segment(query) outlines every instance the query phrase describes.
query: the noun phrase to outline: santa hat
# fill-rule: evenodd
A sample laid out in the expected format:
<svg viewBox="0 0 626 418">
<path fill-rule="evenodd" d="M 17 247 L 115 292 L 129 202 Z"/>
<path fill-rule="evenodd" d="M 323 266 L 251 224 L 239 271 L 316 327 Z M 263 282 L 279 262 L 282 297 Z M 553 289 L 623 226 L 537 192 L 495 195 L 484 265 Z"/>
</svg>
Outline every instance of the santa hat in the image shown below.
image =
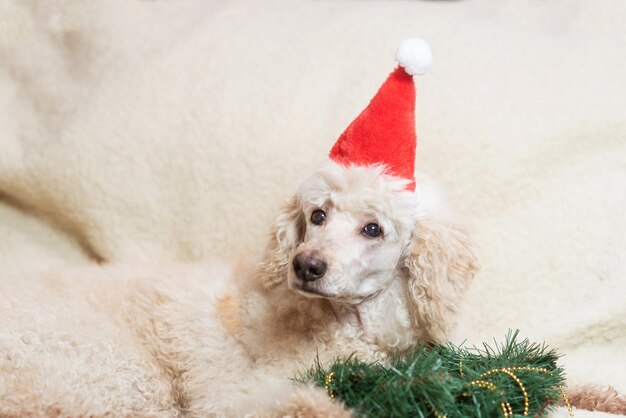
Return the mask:
<svg viewBox="0 0 626 418">
<path fill-rule="evenodd" d="M 390 174 L 409 180 L 408 189 L 415 190 L 414 166 L 415 162 L 415 150 L 417 141 L 415 129 L 415 88 L 412 75 L 423 75 L 432 63 L 432 53 L 428 43 L 419 38 L 409 38 L 402 42 L 396 52 L 396 60 L 399 65 L 388 77 L 369 104 L 341 135 L 330 152 L 330 159 L 342 165 L 362 165 L 384 164 Z"/>
</svg>

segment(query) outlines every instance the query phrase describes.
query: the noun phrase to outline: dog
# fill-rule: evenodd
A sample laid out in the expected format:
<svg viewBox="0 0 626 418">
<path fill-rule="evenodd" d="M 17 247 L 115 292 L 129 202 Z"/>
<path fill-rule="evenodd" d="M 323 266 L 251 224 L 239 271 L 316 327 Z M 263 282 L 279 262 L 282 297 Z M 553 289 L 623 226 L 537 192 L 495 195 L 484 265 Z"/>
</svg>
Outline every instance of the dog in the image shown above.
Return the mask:
<svg viewBox="0 0 626 418">
<path fill-rule="evenodd" d="M 52 271 L 33 277 L 22 277 L 0 286 L 0 416 L 98 417 L 102 416 L 273 417 L 348 417 L 350 412 L 319 388 L 296 385 L 291 379 L 310 366 L 317 356 L 324 365 L 338 357 L 354 354 L 363 359 L 382 360 L 392 352 L 402 352 L 417 344 L 444 342 L 450 333 L 463 294 L 479 268 L 468 235 L 452 221 L 428 179 L 418 176 L 416 192 L 406 188 L 408 181 L 389 173 L 383 165 L 341 165 L 331 161 L 307 178 L 277 216 L 261 263 L 253 266 L 235 266 L 214 260 L 203 265 L 167 266 L 106 266 Z"/>
</svg>

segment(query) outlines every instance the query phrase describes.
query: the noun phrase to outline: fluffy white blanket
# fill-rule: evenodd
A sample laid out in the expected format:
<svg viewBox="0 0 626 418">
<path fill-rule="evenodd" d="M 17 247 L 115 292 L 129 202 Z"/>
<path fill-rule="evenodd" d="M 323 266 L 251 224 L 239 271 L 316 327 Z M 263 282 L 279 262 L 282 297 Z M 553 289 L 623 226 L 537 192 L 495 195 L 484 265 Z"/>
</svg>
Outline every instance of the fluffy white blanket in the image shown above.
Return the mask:
<svg viewBox="0 0 626 418">
<path fill-rule="evenodd" d="M 363 108 L 393 66 L 394 48 L 404 36 L 419 35 L 430 41 L 436 58 L 431 72 L 417 80 L 418 168 L 440 181 L 477 242 L 483 268 L 468 297 L 463 317 L 469 343 L 504 336 L 508 328 L 519 328 L 524 335 L 560 348 L 571 382 L 611 384 L 626 394 L 626 124 L 625 1 L 439 2 L 168 1 L 118 1 L 82 2 L 7 0 L 0 5 L 0 280 L 13 280 L 18 271 L 99 261 L 198 260 L 211 253 L 233 258 L 258 256 L 276 208 L 303 176 L 320 164 L 337 136 Z M 567 416 L 563 408 L 553 416 Z M 581 412 L 577 416 L 604 416 Z"/>
</svg>

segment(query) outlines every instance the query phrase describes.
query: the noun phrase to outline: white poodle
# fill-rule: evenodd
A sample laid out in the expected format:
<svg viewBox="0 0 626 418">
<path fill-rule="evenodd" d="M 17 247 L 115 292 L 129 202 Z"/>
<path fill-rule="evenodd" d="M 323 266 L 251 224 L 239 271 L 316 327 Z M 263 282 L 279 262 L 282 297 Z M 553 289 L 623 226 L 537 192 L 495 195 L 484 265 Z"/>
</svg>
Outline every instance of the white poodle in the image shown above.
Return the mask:
<svg viewBox="0 0 626 418">
<path fill-rule="evenodd" d="M 249 269 L 216 263 L 200 266 L 134 268 L 115 266 L 49 273 L 35 278 L 22 277 L 0 287 L 0 416 L 187 416 L 191 417 L 254 416 L 350 416 L 339 403 L 333 403 L 321 388 L 298 387 L 290 379 L 311 365 L 317 355 L 323 363 L 355 352 L 363 359 L 383 358 L 391 351 L 407 349 L 415 344 L 445 340 L 462 295 L 478 267 L 466 235 L 447 220 L 426 183 L 418 178 L 419 193 L 405 190 L 408 181 L 385 173 L 383 166 L 343 166 L 331 162 L 308 178 L 278 216 L 262 264 Z"/>
</svg>

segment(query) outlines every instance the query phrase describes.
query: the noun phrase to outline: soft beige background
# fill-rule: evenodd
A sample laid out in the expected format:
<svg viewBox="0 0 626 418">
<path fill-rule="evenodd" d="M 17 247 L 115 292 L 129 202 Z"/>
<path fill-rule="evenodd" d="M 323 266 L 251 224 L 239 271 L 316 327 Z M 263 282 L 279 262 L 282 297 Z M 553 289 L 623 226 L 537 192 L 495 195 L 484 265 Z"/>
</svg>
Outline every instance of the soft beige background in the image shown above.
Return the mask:
<svg viewBox="0 0 626 418">
<path fill-rule="evenodd" d="M 418 34 L 430 42 L 435 53 L 432 71 L 417 80 L 418 168 L 439 180 L 477 243 L 483 269 L 467 299 L 463 321 L 470 343 L 503 336 L 508 328 L 521 328 L 522 334 L 560 348 L 572 382 L 609 383 L 626 393 L 626 119 L 626 2 L 622 1 L 296 1 L 61 1 L 9 0 L 0 3 L 0 280 L 13 280 L 16 272 L 56 266 L 107 261 L 166 260 L 200 260 L 213 253 L 232 258 L 258 256 L 278 205 L 304 176 L 323 161 L 333 141 L 366 104 L 393 67 L 394 48 L 405 37 Z"/>
</svg>

